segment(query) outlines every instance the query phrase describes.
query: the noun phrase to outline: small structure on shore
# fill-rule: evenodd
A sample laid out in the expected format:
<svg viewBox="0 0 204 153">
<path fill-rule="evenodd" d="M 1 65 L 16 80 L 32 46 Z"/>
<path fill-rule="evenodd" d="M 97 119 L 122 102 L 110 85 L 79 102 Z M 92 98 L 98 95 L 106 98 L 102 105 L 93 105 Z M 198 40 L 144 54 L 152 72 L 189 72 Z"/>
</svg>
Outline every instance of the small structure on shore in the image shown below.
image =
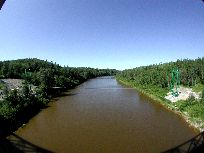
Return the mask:
<svg viewBox="0 0 204 153">
<path fill-rule="evenodd" d="M 165 99 L 170 100 L 172 102 L 177 102 L 179 100 L 186 100 L 191 97 L 192 97 L 192 96 L 196 98 L 194 99 L 198 99 L 200 98 L 200 94 L 202 93 L 193 92 L 192 88 L 180 87 L 177 89 L 179 94 L 178 96 L 171 95 L 173 94 L 170 92 L 166 95 L 168 96 L 165 96 Z"/>
<path fill-rule="evenodd" d="M 170 89 L 172 96 L 176 97 L 179 96 L 179 92 L 178 89 L 180 86 L 180 72 L 178 68 L 177 69 L 173 69 L 170 73 L 170 77 L 167 73 L 167 77 L 168 85 Z"/>
</svg>

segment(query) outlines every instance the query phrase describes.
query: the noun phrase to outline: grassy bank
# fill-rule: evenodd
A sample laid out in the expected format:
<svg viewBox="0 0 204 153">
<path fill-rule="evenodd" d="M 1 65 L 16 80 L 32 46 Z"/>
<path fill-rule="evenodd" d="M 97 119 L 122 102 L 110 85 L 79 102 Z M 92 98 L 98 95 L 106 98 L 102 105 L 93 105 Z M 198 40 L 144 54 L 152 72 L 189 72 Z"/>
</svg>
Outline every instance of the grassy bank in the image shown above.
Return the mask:
<svg viewBox="0 0 204 153">
<path fill-rule="evenodd" d="M 188 100 L 184 101 L 179 101 L 175 103 L 173 103 L 169 101 L 164 98 L 168 92 L 168 90 L 167 88 L 163 88 L 153 85 L 146 85 L 136 84 L 133 80 L 129 80 L 122 77 L 117 76 L 116 78 L 117 80 L 118 81 L 123 84 L 134 88 L 138 91 L 146 95 L 152 99 L 156 102 L 160 103 L 162 105 L 166 108 L 182 116 L 189 124 L 191 126 L 199 130 L 199 131 L 203 131 L 204 129 L 204 101 L 202 100 L 196 100 L 193 98 L 189 98 Z"/>
</svg>

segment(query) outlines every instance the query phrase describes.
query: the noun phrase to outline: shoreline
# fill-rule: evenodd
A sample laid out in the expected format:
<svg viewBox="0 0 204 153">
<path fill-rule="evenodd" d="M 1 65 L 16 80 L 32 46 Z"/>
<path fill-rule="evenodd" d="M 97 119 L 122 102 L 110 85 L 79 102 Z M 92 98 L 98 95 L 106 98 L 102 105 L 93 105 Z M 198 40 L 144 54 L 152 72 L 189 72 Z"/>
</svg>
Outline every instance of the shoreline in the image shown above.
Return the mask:
<svg viewBox="0 0 204 153">
<path fill-rule="evenodd" d="M 23 111 L 21 113 L 15 120 L 5 119 L 0 116 L 0 124 L 4 125 L 0 127 L 0 137 L 6 137 L 14 133 L 21 128 L 23 128 L 31 120 L 36 116 L 43 110 L 51 106 L 50 105 L 50 104 L 56 102 L 56 100 L 64 96 L 66 96 L 66 93 L 80 86 L 84 83 L 92 79 L 95 79 L 101 77 L 108 77 L 106 76 L 97 76 L 99 77 L 91 78 L 75 86 L 73 86 L 69 88 L 61 88 L 63 89 L 55 92 L 54 92 L 50 95 L 51 97 L 50 99 L 46 99 L 48 100 L 47 104 L 38 106 L 36 104 L 36 106 L 34 105 Z M 111 77 L 113 77 L 112 75 Z M 58 90 L 57 88 L 56 90 Z"/>
<path fill-rule="evenodd" d="M 203 129 L 202 127 L 204 124 L 203 122 L 202 124 L 191 120 L 192 119 L 187 112 L 185 113 L 175 109 L 178 109 L 173 105 L 171 104 L 173 103 L 168 103 L 168 102 L 163 100 L 156 96 L 147 92 L 136 86 L 127 81 L 123 80 L 120 79 L 116 77 L 116 80 L 120 83 L 124 85 L 129 86 L 133 88 L 139 92 L 145 95 L 155 102 L 155 103 L 159 104 L 163 107 L 169 111 L 170 111 L 178 115 L 183 119 L 184 119 L 187 124 L 192 128 L 197 131 L 200 132 L 204 131 L 204 127 Z"/>
</svg>

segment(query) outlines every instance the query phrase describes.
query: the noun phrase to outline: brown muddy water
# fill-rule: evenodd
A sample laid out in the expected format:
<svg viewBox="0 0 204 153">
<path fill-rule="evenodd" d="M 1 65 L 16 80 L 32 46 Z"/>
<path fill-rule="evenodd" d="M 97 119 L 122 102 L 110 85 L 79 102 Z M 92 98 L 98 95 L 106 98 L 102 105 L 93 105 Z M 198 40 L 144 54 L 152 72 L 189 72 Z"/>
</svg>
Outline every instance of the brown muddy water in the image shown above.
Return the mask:
<svg viewBox="0 0 204 153">
<path fill-rule="evenodd" d="M 38 115 L 31 119 L 27 125 L 17 131 L 16 134 L 26 140 L 36 145 L 54 152 L 61 153 L 151 153 L 160 152 L 175 146 L 191 138 L 197 134 L 196 130 L 189 127 L 187 123 L 182 118 L 142 95 L 135 90 L 119 84 L 113 77 L 103 77 L 90 80 L 77 87 L 77 88 L 65 93 L 65 96 L 58 98 L 56 101 L 49 104 L 50 107 L 41 111 Z"/>
</svg>

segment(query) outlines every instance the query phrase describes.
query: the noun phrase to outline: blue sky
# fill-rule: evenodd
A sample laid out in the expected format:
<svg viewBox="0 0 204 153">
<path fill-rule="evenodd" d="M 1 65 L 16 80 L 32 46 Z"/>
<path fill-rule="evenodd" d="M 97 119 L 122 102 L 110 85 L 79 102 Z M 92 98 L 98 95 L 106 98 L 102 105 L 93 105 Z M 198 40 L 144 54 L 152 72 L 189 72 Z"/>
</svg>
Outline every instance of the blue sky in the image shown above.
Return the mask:
<svg viewBox="0 0 204 153">
<path fill-rule="evenodd" d="M 25 58 L 37 58 L 56 62 L 61 65 L 65 65 L 77 67 L 81 66 L 99 68 L 111 68 L 122 69 L 133 68 L 139 66 L 163 62 L 174 61 L 178 59 L 190 58 L 191 59 L 204 56 L 204 3 L 200 0 L 56 0 L 7 0 L 0 13 L 0 60 L 7 60 Z"/>
</svg>

